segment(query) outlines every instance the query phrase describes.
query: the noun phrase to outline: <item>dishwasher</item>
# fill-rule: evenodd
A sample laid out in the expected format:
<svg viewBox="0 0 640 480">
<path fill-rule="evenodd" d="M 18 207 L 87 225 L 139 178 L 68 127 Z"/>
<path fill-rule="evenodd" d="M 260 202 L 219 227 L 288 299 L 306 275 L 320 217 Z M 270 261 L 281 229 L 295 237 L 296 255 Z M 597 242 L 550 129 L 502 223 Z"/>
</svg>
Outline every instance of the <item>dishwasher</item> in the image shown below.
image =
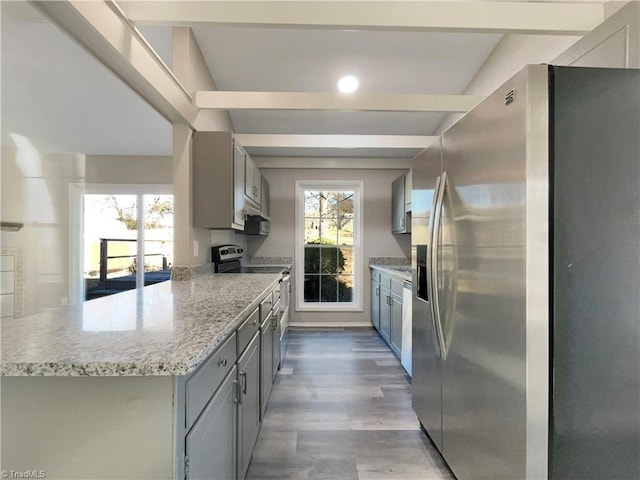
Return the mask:
<svg viewBox="0 0 640 480">
<path fill-rule="evenodd" d="M 403 287 L 402 320 L 402 333 L 401 364 L 411 378 L 412 374 L 412 283 L 404 280 Z"/>
</svg>

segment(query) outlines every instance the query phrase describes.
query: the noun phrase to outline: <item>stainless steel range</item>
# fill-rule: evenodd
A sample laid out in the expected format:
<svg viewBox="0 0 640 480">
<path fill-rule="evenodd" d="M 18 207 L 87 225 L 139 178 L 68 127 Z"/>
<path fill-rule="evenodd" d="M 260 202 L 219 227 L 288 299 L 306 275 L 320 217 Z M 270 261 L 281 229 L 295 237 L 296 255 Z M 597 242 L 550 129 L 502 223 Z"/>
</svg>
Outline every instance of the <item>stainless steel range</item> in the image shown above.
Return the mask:
<svg viewBox="0 0 640 480">
<path fill-rule="evenodd" d="M 253 265 L 243 266 L 242 261 L 244 249 L 237 245 L 221 245 L 212 247 L 212 260 L 214 264 L 214 271 L 217 273 L 262 273 L 266 274 L 273 273 L 288 273 L 288 267 L 283 265 Z"/>
</svg>

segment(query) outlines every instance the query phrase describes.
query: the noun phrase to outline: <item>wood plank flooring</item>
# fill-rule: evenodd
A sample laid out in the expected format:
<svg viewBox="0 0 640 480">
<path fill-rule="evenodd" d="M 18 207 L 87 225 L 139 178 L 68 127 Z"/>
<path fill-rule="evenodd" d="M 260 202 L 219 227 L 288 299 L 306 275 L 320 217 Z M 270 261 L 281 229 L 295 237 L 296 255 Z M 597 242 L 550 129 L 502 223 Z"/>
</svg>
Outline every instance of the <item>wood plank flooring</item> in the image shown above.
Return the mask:
<svg viewBox="0 0 640 480">
<path fill-rule="evenodd" d="M 412 410 L 409 381 L 398 360 L 373 328 L 367 329 L 291 329 L 287 356 L 276 380 L 247 476 L 251 480 L 281 479 L 372 480 L 454 480 L 435 448 L 420 429 L 418 420 Z"/>
</svg>

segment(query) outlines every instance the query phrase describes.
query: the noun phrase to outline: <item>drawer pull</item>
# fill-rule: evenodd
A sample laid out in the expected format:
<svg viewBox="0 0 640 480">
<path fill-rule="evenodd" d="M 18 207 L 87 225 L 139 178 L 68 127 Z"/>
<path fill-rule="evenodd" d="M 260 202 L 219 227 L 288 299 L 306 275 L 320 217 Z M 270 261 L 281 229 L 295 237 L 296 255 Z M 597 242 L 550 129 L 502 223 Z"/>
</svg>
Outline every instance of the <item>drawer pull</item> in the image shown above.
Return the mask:
<svg viewBox="0 0 640 480">
<path fill-rule="evenodd" d="M 247 379 L 246 377 L 247 373 L 243 371 L 240 371 L 239 374 L 240 378 L 241 392 L 246 395 L 247 393 Z"/>
<path fill-rule="evenodd" d="M 226 367 L 228 362 L 228 361 L 227 357 L 223 357 L 225 358 L 218 359 L 217 366 L 220 367 Z"/>
<path fill-rule="evenodd" d="M 257 318 L 253 320 L 250 325 L 252 326 L 256 326 L 258 324 L 258 320 Z"/>
</svg>

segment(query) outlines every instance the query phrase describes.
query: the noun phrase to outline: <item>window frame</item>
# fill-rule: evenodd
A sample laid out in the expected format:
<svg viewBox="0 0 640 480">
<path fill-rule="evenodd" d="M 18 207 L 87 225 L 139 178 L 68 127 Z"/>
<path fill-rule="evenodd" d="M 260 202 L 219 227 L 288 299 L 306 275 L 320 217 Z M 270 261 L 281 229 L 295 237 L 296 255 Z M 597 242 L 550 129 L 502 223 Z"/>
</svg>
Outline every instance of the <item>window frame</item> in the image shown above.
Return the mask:
<svg viewBox="0 0 640 480">
<path fill-rule="evenodd" d="M 295 299 L 296 311 L 307 312 L 363 312 L 363 287 L 364 282 L 363 267 L 363 230 L 362 226 L 363 212 L 363 203 L 364 181 L 325 180 L 321 181 L 307 180 L 297 180 L 295 186 L 295 263 L 298 267 L 295 271 L 295 278 L 296 292 Z M 305 249 L 304 238 L 304 225 L 305 213 L 304 208 L 305 190 L 336 191 L 354 191 L 354 218 L 353 225 L 354 229 L 353 246 L 353 302 L 304 302 L 304 253 Z"/>
</svg>

